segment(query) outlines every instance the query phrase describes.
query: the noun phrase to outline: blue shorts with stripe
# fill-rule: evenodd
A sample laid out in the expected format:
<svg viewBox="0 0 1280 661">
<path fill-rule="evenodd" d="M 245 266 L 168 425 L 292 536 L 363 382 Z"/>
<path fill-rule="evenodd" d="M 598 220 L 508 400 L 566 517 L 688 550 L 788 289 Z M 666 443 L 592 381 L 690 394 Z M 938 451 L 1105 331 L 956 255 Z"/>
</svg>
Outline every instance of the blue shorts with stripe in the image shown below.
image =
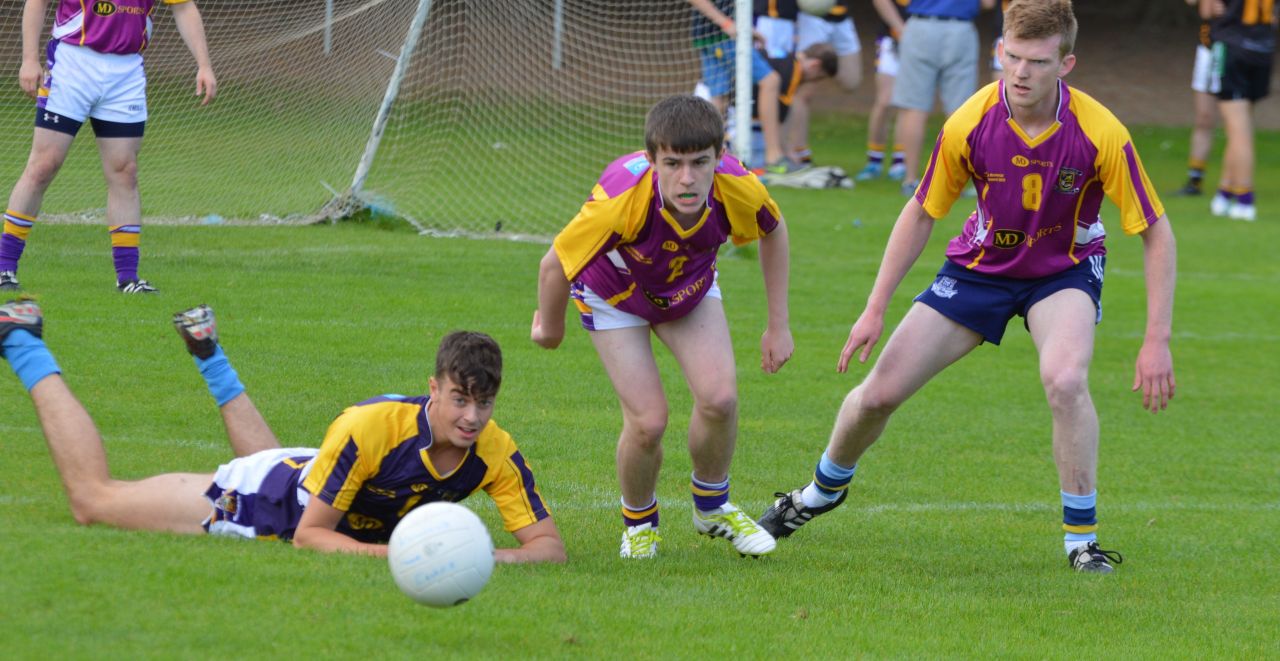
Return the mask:
<svg viewBox="0 0 1280 661">
<path fill-rule="evenodd" d="M 1096 312 L 1095 324 L 1102 319 L 1101 299 L 1105 265 L 1105 255 L 1092 255 L 1071 268 L 1059 273 L 1036 279 L 1018 279 L 980 274 L 946 260 L 934 282 L 914 299 L 936 310 L 953 321 L 981 335 L 985 341 L 999 345 L 1009 320 L 1016 315 L 1025 318 L 1032 306 L 1056 292 L 1066 289 L 1079 289 L 1088 294 L 1095 304 Z"/>
</svg>

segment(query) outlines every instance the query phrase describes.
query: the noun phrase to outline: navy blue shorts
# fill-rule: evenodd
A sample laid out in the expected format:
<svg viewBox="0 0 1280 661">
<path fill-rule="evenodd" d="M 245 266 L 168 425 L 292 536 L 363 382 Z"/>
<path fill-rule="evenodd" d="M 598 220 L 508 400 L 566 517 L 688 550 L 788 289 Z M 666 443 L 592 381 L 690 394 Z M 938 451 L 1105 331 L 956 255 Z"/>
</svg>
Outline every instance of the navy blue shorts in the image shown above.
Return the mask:
<svg viewBox="0 0 1280 661">
<path fill-rule="evenodd" d="M 1003 337 L 1008 321 L 1016 315 L 1025 318 L 1030 308 L 1038 302 L 1059 291 L 1066 289 L 1078 289 L 1087 293 L 1094 302 L 1097 312 L 1095 323 L 1100 322 L 1102 317 L 1101 297 L 1105 265 L 1105 255 L 1093 255 L 1071 268 L 1056 274 L 1037 279 L 1019 279 L 987 275 L 971 271 L 949 261 L 945 262 L 934 282 L 914 299 L 936 310 L 953 321 L 981 335 L 985 341 L 998 345 Z"/>
</svg>

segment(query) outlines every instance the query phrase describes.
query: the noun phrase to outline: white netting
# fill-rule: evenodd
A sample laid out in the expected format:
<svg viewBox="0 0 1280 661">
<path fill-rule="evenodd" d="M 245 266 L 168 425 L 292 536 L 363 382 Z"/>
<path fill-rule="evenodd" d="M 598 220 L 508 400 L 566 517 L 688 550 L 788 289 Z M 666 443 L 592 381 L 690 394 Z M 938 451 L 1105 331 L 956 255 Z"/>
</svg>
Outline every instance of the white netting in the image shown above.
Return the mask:
<svg viewBox="0 0 1280 661">
<path fill-rule="evenodd" d="M 690 8 L 685 0 L 564 0 L 558 12 L 556 0 L 434 0 L 364 186 L 363 199 L 438 232 L 553 234 L 576 211 L 605 162 L 628 150 L 642 148 L 642 115 L 653 102 L 667 94 L 691 91 L 700 73 L 689 36 Z M 222 216 L 229 218 L 312 216 L 350 186 L 417 7 L 417 0 L 333 0 L 330 47 L 326 53 L 324 0 L 205 0 L 200 3 L 220 92 L 215 103 L 201 109 L 194 98 L 194 64 L 165 6 L 157 6 L 152 46 L 146 52 L 150 117 L 140 165 L 144 213 L 147 218 Z M 22 1 L 0 0 L 0 59 L 6 76 L 0 81 L 0 188 L 6 193 L 26 162 L 34 110 L 17 85 Z M 45 200 L 42 214 L 100 213 L 105 195 L 91 131 L 87 125 Z"/>
</svg>

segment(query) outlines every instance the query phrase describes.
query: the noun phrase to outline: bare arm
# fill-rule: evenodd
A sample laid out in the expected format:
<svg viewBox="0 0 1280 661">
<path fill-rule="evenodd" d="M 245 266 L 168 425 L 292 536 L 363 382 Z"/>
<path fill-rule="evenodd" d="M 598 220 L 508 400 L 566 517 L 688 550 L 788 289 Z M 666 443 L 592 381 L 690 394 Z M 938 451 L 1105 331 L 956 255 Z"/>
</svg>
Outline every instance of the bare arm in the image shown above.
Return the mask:
<svg viewBox="0 0 1280 661">
<path fill-rule="evenodd" d="M 1175 391 L 1175 383 L 1170 345 L 1174 293 L 1176 280 L 1176 243 L 1167 216 L 1163 216 L 1141 233 L 1144 245 L 1144 272 L 1147 294 L 1147 322 L 1143 343 L 1136 362 L 1133 391 L 1142 390 L 1142 406 L 1154 413 L 1166 408 Z"/>
<path fill-rule="evenodd" d="M 496 563 L 526 563 L 549 562 L 564 563 L 567 559 L 563 541 L 552 518 L 549 517 L 535 523 L 511 532 L 520 544 L 520 548 L 508 549 L 496 549 L 494 555 Z"/>
<path fill-rule="evenodd" d="M 994 9 L 996 6 L 996 0 L 981 0 L 981 10 L 986 11 Z"/>
<path fill-rule="evenodd" d="M 386 557 L 388 548 L 384 545 L 360 542 L 335 530 L 345 513 L 325 503 L 313 495 L 310 499 L 295 531 L 292 542 L 295 547 L 312 549 L 323 552 L 343 552 Z"/>
<path fill-rule="evenodd" d="M 1199 0 L 1198 4 L 1200 17 L 1205 20 L 1211 20 L 1216 18 L 1225 12 L 1225 3 L 1221 0 Z M 1188 0 L 1188 4 L 1195 4 L 1192 0 Z"/>
<path fill-rule="evenodd" d="M 531 340 L 546 349 L 556 349 L 563 340 L 565 330 L 564 319 L 569 297 L 569 285 L 560 260 L 553 246 L 540 262 L 538 284 L 538 307 L 534 313 L 531 331 Z"/>
<path fill-rule="evenodd" d="M 736 27 L 733 18 L 725 14 L 718 9 L 711 0 L 688 0 L 689 4 L 698 11 L 732 38 L 736 38 Z"/>
<path fill-rule="evenodd" d="M 895 6 L 893 0 L 873 0 L 874 7 L 881 18 L 888 27 L 891 35 L 896 39 L 900 37 L 905 25 L 905 23 Z"/>
<path fill-rule="evenodd" d="M 794 350 L 794 343 L 789 326 L 788 292 L 789 284 L 789 239 L 786 224 L 780 219 L 776 228 L 760 240 L 759 258 L 764 282 L 768 308 L 767 327 L 761 339 L 762 362 L 761 367 L 766 373 L 776 373 L 790 358 Z"/>
<path fill-rule="evenodd" d="M 47 0 L 26 0 L 22 16 L 22 40 L 21 63 L 19 73 L 19 84 L 24 93 L 33 98 L 37 95 L 43 68 L 40 56 L 40 43 L 47 7 Z"/>
<path fill-rule="evenodd" d="M 688 0 L 689 4 L 722 30 L 731 39 L 737 39 L 737 30 L 734 18 L 725 14 L 719 10 L 711 0 Z M 763 43 L 763 37 L 752 28 L 753 39 L 758 47 Z"/>
<path fill-rule="evenodd" d="M 922 252 L 931 234 L 935 222 L 913 196 L 905 205 L 893 228 L 876 278 L 865 308 L 852 328 L 837 365 L 838 372 L 845 372 L 854 353 L 860 346 L 859 362 L 865 363 L 883 331 L 885 313 L 893 295 L 901 281 Z"/>
<path fill-rule="evenodd" d="M 201 104 L 206 105 L 216 97 L 217 83 L 210 60 L 202 17 L 194 2 L 189 1 L 171 5 L 176 25 L 179 32 L 195 60 L 198 68 L 196 76 L 196 96 L 203 96 Z"/>
</svg>

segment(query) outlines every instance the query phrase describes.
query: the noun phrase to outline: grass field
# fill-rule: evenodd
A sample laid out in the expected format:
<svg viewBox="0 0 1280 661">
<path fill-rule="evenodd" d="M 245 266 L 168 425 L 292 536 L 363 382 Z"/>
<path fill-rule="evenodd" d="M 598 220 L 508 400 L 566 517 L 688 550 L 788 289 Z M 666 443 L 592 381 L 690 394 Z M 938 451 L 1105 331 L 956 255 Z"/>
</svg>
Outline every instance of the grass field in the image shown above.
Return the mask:
<svg viewBox="0 0 1280 661">
<path fill-rule="evenodd" d="M 504 345 L 507 370 L 495 418 L 520 441 L 566 540 L 571 562 L 562 566 L 500 567 L 478 599 L 450 611 L 416 607 L 396 590 L 382 560 L 301 552 L 286 545 L 76 527 L 24 391 L 13 376 L 0 376 L 0 645 L 5 658 L 278 658 L 288 656 L 410 658 L 886 658 L 1275 658 L 1280 656 L 1280 457 L 1274 396 L 1280 386 L 1280 268 L 1268 248 L 1280 242 L 1280 165 L 1265 156 L 1280 151 L 1280 134 L 1260 138 L 1259 222 L 1249 224 L 1209 218 L 1206 199 L 1164 198 L 1179 241 L 1179 282 L 1173 344 L 1179 391 L 1167 413 L 1146 415 L 1129 389 L 1144 322 L 1141 241 L 1114 233 L 1091 385 L 1102 423 L 1099 511 L 1103 544 L 1124 552 L 1126 562 L 1110 577 L 1069 572 L 1062 554 L 1058 489 L 1032 343 L 1015 321 L 1000 348 L 981 347 L 910 400 L 862 462 L 849 502 L 757 561 L 740 559 L 724 541 L 696 537 L 689 524 L 688 459 L 683 440 L 690 401 L 672 360 L 660 352 L 673 410 L 659 492 L 664 514 L 662 553 L 657 562 L 620 562 L 614 446 L 619 423 L 614 396 L 584 332 L 572 331 L 559 351 L 545 352 L 527 340 L 541 244 L 417 237 L 404 225 L 360 223 L 305 227 L 151 226 L 143 234 L 143 274 L 161 287 L 159 296 L 122 297 L 114 293 L 107 238 L 102 227 L 45 224 L 34 232 L 21 274 L 47 311 L 47 339 L 70 384 L 98 421 L 116 477 L 135 478 L 162 471 L 210 471 L 230 457 L 216 409 L 168 321 L 174 311 L 205 301 L 218 311 L 224 346 L 258 405 L 285 444 L 314 445 L 342 407 L 378 393 L 423 393 L 435 343 L 449 329 L 488 331 Z M 759 372 L 758 342 L 764 323 L 762 284 L 752 248 L 723 255 L 721 281 L 739 363 L 742 431 L 733 471 L 733 499 L 753 514 L 809 477 L 841 400 L 869 366 L 835 374 L 836 356 L 871 284 L 889 229 L 903 202 L 890 182 L 874 182 L 851 191 L 776 191 L 792 236 L 791 316 L 797 347 L 794 360 L 775 376 Z M 1148 170 L 1163 191 L 1181 184 L 1186 131 L 1141 128 L 1133 133 Z M 963 219 L 959 203 L 902 286 L 888 318 L 895 323 L 941 262 L 943 247 Z M 825 121 L 816 128 L 819 159 L 857 166 L 863 128 Z M 511 545 L 486 497 L 467 501 L 490 523 L 498 545 Z"/>
</svg>

